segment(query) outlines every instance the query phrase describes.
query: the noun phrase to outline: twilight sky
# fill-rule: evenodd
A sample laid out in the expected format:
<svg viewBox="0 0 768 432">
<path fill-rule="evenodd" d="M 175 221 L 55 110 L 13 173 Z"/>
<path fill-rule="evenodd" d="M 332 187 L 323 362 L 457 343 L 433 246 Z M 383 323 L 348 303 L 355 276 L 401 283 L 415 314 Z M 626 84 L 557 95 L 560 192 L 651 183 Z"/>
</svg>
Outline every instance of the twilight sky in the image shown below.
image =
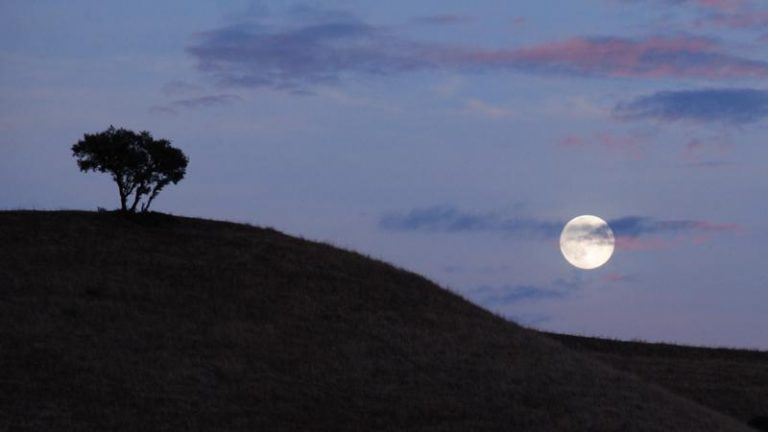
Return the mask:
<svg viewBox="0 0 768 432">
<path fill-rule="evenodd" d="M 69 148 L 84 134 L 102 131 L 112 124 L 170 139 L 191 157 L 186 179 L 163 192 L 154 205 L 157 211 L 247 222 L 351 248 L 417 272 L 479 304 L 526 325 L 552 331 L 622 338 L 768 349 L 768 145 L 768 4 L 760 0 L 406 1 L 202 1 L 3 0 L 0 11 L 0 208 L 87 209 L 119 206 L 116 188 L 107 175 L 79 173 Z M 584 212 L 608 219 L 617 237 L 617 250 L 606 266 L 587 272 L 570 267 L 556 245 L 564 223 Z"/>
</svg>

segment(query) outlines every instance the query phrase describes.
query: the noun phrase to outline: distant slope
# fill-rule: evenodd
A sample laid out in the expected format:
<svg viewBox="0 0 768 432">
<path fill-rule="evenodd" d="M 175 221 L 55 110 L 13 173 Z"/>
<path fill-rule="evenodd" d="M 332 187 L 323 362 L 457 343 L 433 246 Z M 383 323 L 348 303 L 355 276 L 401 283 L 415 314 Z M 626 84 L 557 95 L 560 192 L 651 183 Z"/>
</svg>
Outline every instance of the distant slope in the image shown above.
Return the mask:
<svg viewBox="0 0 768 432">
<path fill-rule="evenodd" d="M 158 215 L 131 220 L 116 215 L 79 212 L 0 212 L 0 430 L 104 430 L 127 431 L 171 430 L 240 431 L 253 430 L 576 431 L 749 431 L 732 419 L 568 349 L 550 339 L 507 322 L 413 274 L 351 252 L 244 225 Z"/>
<path fill-rule="evenodd" d="M 620 370 L 628 372 L 660 385 L 681 395 L 746 422 L 761 417 L 768 419 L 768 352 L 747 350 L 700 348 L 666 344 L 655 344 L 639 342 L 629 342 L 556 334 L 546 334 L 569 347 L 594 356 Z"/>
</svg>

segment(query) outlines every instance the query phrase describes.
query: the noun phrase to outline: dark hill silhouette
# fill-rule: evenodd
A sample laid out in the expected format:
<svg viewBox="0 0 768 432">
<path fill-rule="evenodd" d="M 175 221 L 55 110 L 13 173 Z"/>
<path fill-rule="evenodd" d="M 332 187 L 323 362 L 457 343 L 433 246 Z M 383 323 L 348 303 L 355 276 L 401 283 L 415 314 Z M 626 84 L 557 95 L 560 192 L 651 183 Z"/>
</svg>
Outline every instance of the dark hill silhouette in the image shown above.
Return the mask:
<svg viewBox="0 0 768 432">
<path fill-rule="evenodd" d="M 95 430 L 140 431 L 164 430 L 247 431 L 319 430 L 328 431 L 410 430 L 425 431 L 751 431 L 736 420 L 625 372 L 621 372 L 545 336 L 505 321 L 416 275 L 348 251 L 251 226 L 153 214 L 130 218 L 110 213 L 62 212 L 0 212 L 0 430 Z"/>
<path fill-rule="evenodd" d="M 703 348 L 660 343 L 629 342 L 567 335 L 547 334 L 567 346 L 591 355 L 614 367 L 663 386 L 678 394 L 753 425 L 759 429 L 768 431 L 768 352 L 719 348 Z"/>
</svg>

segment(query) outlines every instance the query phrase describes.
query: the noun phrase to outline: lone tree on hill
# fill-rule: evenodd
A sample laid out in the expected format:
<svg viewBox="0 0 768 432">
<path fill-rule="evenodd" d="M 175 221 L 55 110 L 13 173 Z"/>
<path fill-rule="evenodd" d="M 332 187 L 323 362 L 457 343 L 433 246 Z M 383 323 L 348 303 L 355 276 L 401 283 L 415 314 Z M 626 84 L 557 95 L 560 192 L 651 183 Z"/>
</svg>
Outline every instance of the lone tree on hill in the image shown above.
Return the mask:
<svg viewBox="0 0 768 432">
<path fill-rule="evenodd" d="M 84 138 L 71 147 L 81 172 L 96 171 L 109 173 L 118 186 L 122 211 L 136 212 L 141 200 L 146 197 L 140 208 L 142 212 L 148 211 L 151 204 L 162 189 L 170 183 L 176 184 L 185 176 L 188 159 L 181 150 L 172 146 L 168 139 L 154 139 L 149 132 L 144 131 L 137 133 L 127 129 L 110 127 L 106 131 L 94 134 L 84 134 Z M 127 206 L 132 194 L 132 203 Z"/>
</svg>

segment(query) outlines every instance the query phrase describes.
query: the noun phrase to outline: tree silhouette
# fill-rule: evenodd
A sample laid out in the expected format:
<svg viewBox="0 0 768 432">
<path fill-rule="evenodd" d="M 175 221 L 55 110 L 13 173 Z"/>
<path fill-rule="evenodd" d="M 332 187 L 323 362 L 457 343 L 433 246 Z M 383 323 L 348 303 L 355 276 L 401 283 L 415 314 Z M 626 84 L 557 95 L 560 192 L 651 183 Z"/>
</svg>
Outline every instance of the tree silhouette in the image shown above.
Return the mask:
<svg viewBox="0 0 768 432">
<path fill-rule="evenodd" d="M 185 176 L 188 159 L 180 149 L 173 147 L 167 139 L 154 139 L 149 132 L 144 131 L 137 133 L 127 129 L 110 127 L 106 131 L 94 134 L 84 134 L 84 138 L 72 146 L 72 151 L 82 172 L 95 171 L 109 173 L 117 185 L 120 198 L 121 210 L 135 212 L 144 196 L 146 199 L 141 206 L 142 213 L 148 211 L 151 204 L 163 188 L 171 183 L 176 184 Z M 133 194 L 133 200 L 129 208 L 128 202 Z"/>
</svg>

